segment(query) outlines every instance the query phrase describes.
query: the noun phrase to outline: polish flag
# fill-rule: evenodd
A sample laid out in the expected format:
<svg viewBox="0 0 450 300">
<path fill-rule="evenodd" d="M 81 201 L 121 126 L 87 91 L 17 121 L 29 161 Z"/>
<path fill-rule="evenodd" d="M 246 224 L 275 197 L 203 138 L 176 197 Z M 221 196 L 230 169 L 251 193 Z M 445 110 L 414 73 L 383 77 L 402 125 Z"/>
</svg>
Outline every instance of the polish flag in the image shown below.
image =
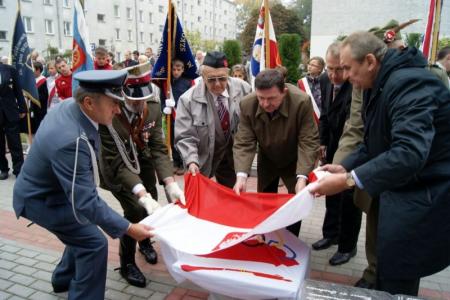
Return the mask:
<svg viewBox="0 0 450 300">
<path fill-rule="evenodd" d="M 187 202 L 186 207 L 178 203 L 166 205 L 141 222 L 153 227 L 155 235 L 160 241 L 163 258 L 170 273 L 179 283 L 187 279 L 208 290 L 223 295 L 244 299 L 295 298 L 301 283 L 307 275 L 309 258 L 309 247 L 283 228 L 306 217 L 312 209 L 313 197 L 306 188 L 298 195 L 280 194 L 244 193 L 238 196 L 231 190 L 218 184 L 199 174 L 195 176 L 188 174 L 185 178 L 185 194 Z"/>
</svg>

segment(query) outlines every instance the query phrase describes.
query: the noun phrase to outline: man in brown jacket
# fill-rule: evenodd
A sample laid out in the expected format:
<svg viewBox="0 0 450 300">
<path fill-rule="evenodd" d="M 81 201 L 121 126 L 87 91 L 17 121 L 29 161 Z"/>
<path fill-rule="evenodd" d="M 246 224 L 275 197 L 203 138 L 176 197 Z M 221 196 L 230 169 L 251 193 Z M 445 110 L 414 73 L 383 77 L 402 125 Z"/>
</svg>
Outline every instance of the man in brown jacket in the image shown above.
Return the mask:
<svg viewBox="0 0 450 300">
<path fill-rule="evenodd" d="M 235 170 L 238 174 L 234 189 L 237 194 L 246 190 L 246 181 L 258 146 L 258 192 L 277 192 L 280 177 L 287 187 L 289 193 L 298 193 L 306 186 L 308 173 L 313 170 L 319 147 L 319 139 L 318 130 L 313 115 L 313 109 L 309 97 L 295 86 L 284 83 L 283 75 L 277 70 L 269 69 L 259 73 L 255 79 L 256 92 L 249 95 L 240 103 L 240 121 L 234 142 L 233 151 Z M 298 236 L 300 229 L 300 222 L 287 227 L 291 232 Z"/>
</svg>

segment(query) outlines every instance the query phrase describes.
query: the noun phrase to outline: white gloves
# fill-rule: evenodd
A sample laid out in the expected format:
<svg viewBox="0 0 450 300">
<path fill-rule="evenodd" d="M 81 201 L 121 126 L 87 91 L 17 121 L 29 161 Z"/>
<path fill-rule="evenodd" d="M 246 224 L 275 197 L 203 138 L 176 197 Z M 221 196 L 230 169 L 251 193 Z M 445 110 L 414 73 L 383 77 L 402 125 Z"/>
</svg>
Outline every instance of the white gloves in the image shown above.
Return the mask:
<svg viewBox="0 0 450 300">
<path fill-rule="evenodd" d="M 169 115 L 172 113 L 172 109 L 169 107 L 164 107 L 163 112 L 164 114 Z"/>
<path fill-rule="evenodd" d="M 165 186 L 165 189 L 169 198 L 170 202 L 176 202 L 176 200 L 180 200 L 180 202 L 184 205 L 186 205 L 186 201 L 185 198 L 184 193 L 180 188 L 176 182 L 171 182 Z"/>
<path fill-rule="evenodd" d="M 166 99 L 165 102 L 166 107 L 170 107 L 171 108 L 175 107 L 176 103 L 174 99 Z"/>
<path fill-rule="evenodd" d="M 152 197 L 148 192 L 147 194 L 139 198 L 138 201 L 139 204 L 146 209 L 147 213 L 150 215 L 157 210 L 160 206 Z"/>
</svg>

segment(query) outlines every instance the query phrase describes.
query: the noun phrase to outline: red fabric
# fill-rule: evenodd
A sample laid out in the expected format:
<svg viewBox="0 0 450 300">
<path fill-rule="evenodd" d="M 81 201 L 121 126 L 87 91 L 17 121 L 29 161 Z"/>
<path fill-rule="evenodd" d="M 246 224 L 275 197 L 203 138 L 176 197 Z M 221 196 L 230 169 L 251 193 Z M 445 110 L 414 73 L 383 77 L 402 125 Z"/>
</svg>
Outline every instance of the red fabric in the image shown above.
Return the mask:
<svg viewBox="0 0 450 300">
<path fill-rule="evenodd" d="M 244 228 L 252 228 L 259 224 L 272 214 L 290 199 L 294 196 L 290 194 L 254 193 L 243 193 L 239 196 L 231 189 L 223 186 L 211 180 L 200 174 L 193 176 L 188 172 L 185 176 L 185 193 L 187 204 L 188 213 L 195 217 L 228 226 Z M 217 211 L 217 207 L 223 208 Z"/>
<path fill-rule="evenodd" d="M 275 68 L 282 65 L 280 56 L 278 50 L 277 42 L 272 40 L 270 40 L 270 64 L 269 68 Z"/>
<path fill-rule="evenodd" d="M 424 38 L 422 50 L 423 54 L 426 58 L 428 58 L 430 51 L 432 35 L 433 27 L 435 19 L 435 11 L 436 5 L 435 0 L 430 0 L 429 12 L 428 17 L 425 35 Z"/>
<path fill-rule="evenodd" d="M 58 97 L 62 100 L 72 97 L 72 74 L 68 76 L 62 76 L 64 75 L 59 76 L 55 81 L 55 85 L 57 93 L 58 93 Z"/>
<path fill-rule="evenodd" d="M 299 79 L 297 83 L 299 89 L 306 93 L 306 90 L 303 83 L 302 79 Z"/>
<path fill-rule="evenodd" d="M 46 78 L 42 76 L 43 77 L 39 79 L 36 83 L 37 88 L 39 88 L 42 84 L 46 84 Z"/>
<path fill-rule="evenodd" d="M 99 66 L 97 62 L 98 61 L 94 61 L 94 69 L 97 70 L 111 70 L 113 69 L 111 65 L 108 63 L 102 66 Z"/>
</svg>

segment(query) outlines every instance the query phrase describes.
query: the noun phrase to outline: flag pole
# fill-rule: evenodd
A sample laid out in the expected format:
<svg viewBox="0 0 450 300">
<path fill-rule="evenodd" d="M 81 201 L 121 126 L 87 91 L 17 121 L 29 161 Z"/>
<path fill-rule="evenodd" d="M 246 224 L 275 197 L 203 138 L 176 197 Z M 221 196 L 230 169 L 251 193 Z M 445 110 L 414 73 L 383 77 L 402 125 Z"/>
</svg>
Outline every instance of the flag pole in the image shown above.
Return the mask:
<svg viewBox="0 0 450 300">
<path fill-rule="evenodd" d="M 270 66 L 270 41 L 269 22 L 269 18 L 270 14 L 269 9 L 269 5 L 268 0 L 264 0 L 264 33 L 265 53 L 265 64 L 264 68 L 269 68 Z"/>
<path fill-rule="evenodd" d="M 170 0 L 168 2 L 168 33 L 167 31 L 168 36 L 167 63 L 167 68 L 166 91 L 166 99 L 170 99 L 171 91 L 171 71 L 172 49 L 172 41 L 171 37 L 173 28 L 172 27 L 173 23 L 172 18 L 172 4 Z M 166 142 L 169 154 L 171 155 L 171 114 L 166 114 L 166 125 L 167 131 Z"/>
<path fill-rule="evenodd" d="M 441 17 L 442 1 L 443 0 L 436 0 L 435 16 L 434 21 L 432 37 L 431 49 L 430 50 L 429 60 L 431 63 L 435 63 L 438 47 L 439 40 L 438 42 L 439 34 Z"/>
</svg>

